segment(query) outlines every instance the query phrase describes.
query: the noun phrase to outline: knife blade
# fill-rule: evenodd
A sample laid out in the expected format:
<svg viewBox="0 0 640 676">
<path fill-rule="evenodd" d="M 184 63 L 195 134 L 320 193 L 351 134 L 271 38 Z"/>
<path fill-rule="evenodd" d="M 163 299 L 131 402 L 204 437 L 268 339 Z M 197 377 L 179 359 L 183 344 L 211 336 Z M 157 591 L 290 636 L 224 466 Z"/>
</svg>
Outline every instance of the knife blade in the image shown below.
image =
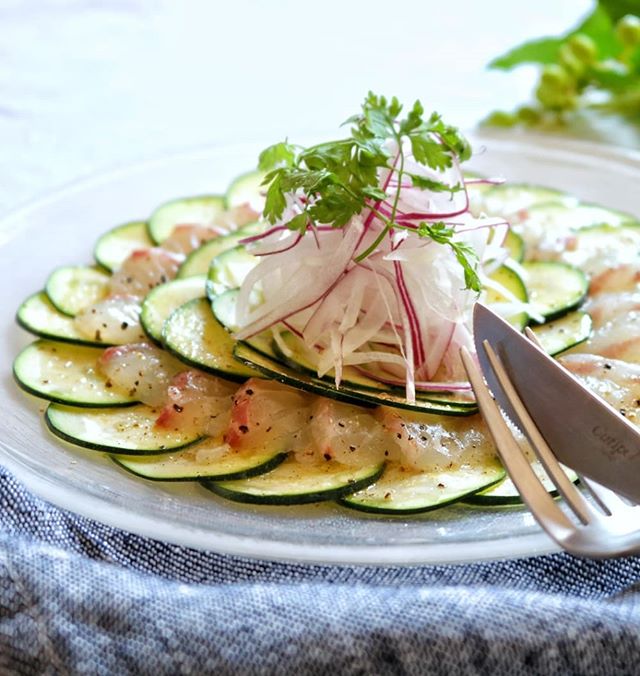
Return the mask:
<svg viewBox="0 0 640 676">
<path fill-rule="evenodd" d="M 611 406 L 590 390 L 554 359 L 487 307 L 479 303 L 474 308 L 474 339 L 479 362 L 486 381 L 497 401 L 509 418 L 523 431 L 522 425 L 494 375 L 483 347 L 484 341 L 488 341 L 500 358 L 520 398 L 556 457 L 562 463 L 635 502 L 640 502 L 640 430 Z"/>
</svg>

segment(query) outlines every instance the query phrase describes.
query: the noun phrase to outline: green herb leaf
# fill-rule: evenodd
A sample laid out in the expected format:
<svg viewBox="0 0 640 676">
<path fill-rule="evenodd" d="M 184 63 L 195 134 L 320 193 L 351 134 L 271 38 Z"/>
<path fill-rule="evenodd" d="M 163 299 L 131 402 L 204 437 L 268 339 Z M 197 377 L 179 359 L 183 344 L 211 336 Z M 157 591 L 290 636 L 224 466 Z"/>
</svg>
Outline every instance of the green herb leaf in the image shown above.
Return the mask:
<svg viewBox="0 0 640 676">
<path fill-rule="evenodd" d="M 272 145 L 261 152 L 259 156 L 258 168 L 262 171 L 266 172 L 280 166 L 293 166 L 295 159 L 295 148 L 286 141 Z"/>
<path fill-rule="evenodd" d="M 453 194 L 463 189 L 462 185 L 458 184 L 451 186 L 445 183 L 437 181 L 418 175 L 411 173 L 406 174 L 411 180 L 413 185 L 417 187 L 435 192 L 449 192 Z"/>
<path fill-rule="evenodd" d="M 455 230 L 443 222 L 429 223 L 422 222 L 419 226 L 418 233 L 421 237 L 429 238 L 437 243 L 450 246 L 458 262 L 462 266 L 464 273 L 465 287 L 478 293 L 482 290 L 481 281 L 477 271 L 478 263 L 478 258 L 474 249 L 468 244 L 454 240 Z"/>
<path fill-rule="evenodd" d="M 282 185 L 282 170 L 277 170 L 267 175 L 264 182 L 268 184 L 265 205 L 263 213 L 265 217 L 269 222 L 274 223 L 282 214 L 286 206 L 286 201 Z"/>
<path fill-rule="evenodd" d="M 410 139 L 413 155 L 418 162 L 433 168 L 442 170 L 452 165 L 452 156 L 442 144 L 431 138 L 421 135 L 411 134 Z"/>
<path fill-rule="evenodd" d="M 560 48 L 563 43 L 563 38 L 549 37 L 544 37 L 526 42 L 510 50 L 504 54 L 496 58 L 489 63 L 489 68 L 505 70 L 510 70 L 517 66 L 528 63 L 543 64 L 550 64 L 556 62 Z"/>
<path fill-rule="evenodd" d="M 396 211 L 404 176 L 410 178 L 414 186 L 433 191 L 455 193 L 464 187 L 448 185 L 436 179 L 405 171 L 404 165 L 406 148 L 410 146 L 414 161 L 435 170 L 443 170 L 469 158 L 471 151 L 469 144 L 456 128 L 445 124 L 438 113 L 432 113 L 426 120 L 422 104 L 417 100 L 405 117 L 401 117 L 404 108 L 395 97 L 388 99 L 370 92 L 363 103 L 361 113 L 352 117 L 346 122 L 352 125 L 350 137 L 323 143 L 304 149 L 285 142 L 268 147 L 260 156 L 260 168 L 268 173 L 263 184 L 268 185 L 264 215 L 272 224 L 281 220 L 287 204 L 287 194 L 295 197 L 299 212 L 282 225 L 301 232 L 315 224 L 329 224 L 336 228 L 342 227 L 366 208 L 377 210 L 380 202 L 386 202 L 386 213 L 376 212 L 377 217 L 385 223 L 385 227 L 368 249 L 358 255 L 358 262 L 373 253 L 393 227 L 404 227 L 396 223 Z M 465 277 L 475 290 L 480 282 L 475 278 L 470 252 L 452 238 L 453 230 L 433 225 L 429 226 L 433 240 L 452 248 L 465 271 Z M 379 184 L 380 171 L 395 169 L 396 186 L 387 193 Z"/>
<path fill-rule="evenodd" d="M 309 217 L 306 212 L 302 212 L 294 217 L 287 223 L 287 227 L 292 230 L 295 230 L 301 232 L 305 231 L 309 222 Z"/>
<path fill-rule="evenodd" d="M 458 262 L 462 266 L 464 271 L 465 287 L 478 293 L 482 291 L 482 284 L 477 271 L 477 257 L 475 251 L 467 244 L 456 242 L 451 242 L 450 245 L 455 255 Z"/>
</svg>

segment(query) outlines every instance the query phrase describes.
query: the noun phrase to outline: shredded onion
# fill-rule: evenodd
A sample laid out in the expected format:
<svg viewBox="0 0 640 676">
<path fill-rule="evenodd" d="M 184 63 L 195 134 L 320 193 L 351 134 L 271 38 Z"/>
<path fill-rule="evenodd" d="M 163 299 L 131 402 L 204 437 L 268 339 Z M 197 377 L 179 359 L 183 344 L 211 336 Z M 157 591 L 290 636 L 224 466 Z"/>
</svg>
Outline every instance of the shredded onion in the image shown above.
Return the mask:
<svg viewBox="0 0 640 676">
<path fill-rule="evenodd" d="M 290 231 L 285 223 L 305 210 L 305 195 L 289 194 L 285 210 L 279 221 L 262 233 L 242 240 L 249 251 L 261 260 L 246 276 L 238 297 L 237 314 L 240 329 L 235 336 L 241 340 L 270 329 L 282 353 L 292 355 L 281 335 L 286 330 L 296 336 L 321 377 L 332 371 L 339 387 L 345 367 L 352 367 L 384 384 L 405 385 L 407 400 L 415 401 L 415 391 L 468 392 L 471 388 L 461 371 L 458 353 L 463 345 L 473 350 L 471 314 L 479 295 L 466 287 L 464 270 L 451 247 L 417 234 L 421 223 L 442 223 L 453 229 L 455 241 L 472 249 L 478 257 L 478 273 L 485 288 L 495 291 L 505 300 L 495 308 L 506 316 L 532 311 L 530 307 L 488 276 L 509 257 L 504 245 L 510 224 L 502 219 L 471 215 L 467 185 L 478 183 L 499 184 L 501 179 L 464 179 L 457 161 L 446 171 L 435 171 L 415 161 L 408 146 L 402 148 L 405 175 L 398 181 L 399 147 L 389 144 L 390 166 L 378 172 L 379 187 L 388 197 L 371 203 L 343 227 L 309 223 L 304 231 Z M 429 191 L 413 185 L 409 173 L 451 186 L 451 191 Z M 386 220 L 393 215 L 398 228 L 387 230 Z M 379 242 L 374 252 L 361 261 L 358 257 Z"/>
</svg>

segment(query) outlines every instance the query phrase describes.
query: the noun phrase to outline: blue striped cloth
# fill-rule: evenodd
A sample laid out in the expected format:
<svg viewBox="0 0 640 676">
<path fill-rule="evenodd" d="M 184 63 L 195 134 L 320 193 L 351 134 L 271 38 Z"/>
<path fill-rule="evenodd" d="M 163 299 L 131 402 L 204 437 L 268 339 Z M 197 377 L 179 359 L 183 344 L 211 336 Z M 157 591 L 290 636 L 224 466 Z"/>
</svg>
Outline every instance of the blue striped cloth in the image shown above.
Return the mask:
<svg viewBox="0 0 640 676">
<path fill-rule="evenodd" d="M 62 511 L 32 496 L 6 471 L 0 473 L 0 674 L 327 674 L 332 670 L 342 674 L 638 674 L 640 655 L 640 560 L 582 561 L 563 554 L 491 564 L 405 568 L 384 568 L 289 565 L 200 552 L 135 536 Z"/>
</svg>

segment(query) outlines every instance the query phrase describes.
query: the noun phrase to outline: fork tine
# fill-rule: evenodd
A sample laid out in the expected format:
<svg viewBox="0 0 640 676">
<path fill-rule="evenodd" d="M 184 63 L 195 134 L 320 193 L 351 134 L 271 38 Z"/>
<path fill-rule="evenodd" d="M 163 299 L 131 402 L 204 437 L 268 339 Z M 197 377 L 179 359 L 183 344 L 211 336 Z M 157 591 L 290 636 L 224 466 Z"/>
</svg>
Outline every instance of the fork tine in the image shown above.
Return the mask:
<svg viewBox="0 0 640 676">
<path fill-rule="evenodd" d="M 569 479 L 538 429 L 512 384 L 499 358 L 489 343 L 484 341 L 483 346 L 497 380 L 505 395 L 509 400 L 518 417 L 523 431 L 529 440 L 533 449 L 543 465 L 548 475 L 577 517 L 585 524 L 589 522 L 597 515 L 593 508 Z"/>
<path fill-rule="evenodd" d="M 530 327 L 525 327 L 524 332 L 528 339 L 532 342 L 537 346 L 543 349 L 544 349 L 542 343 Z"/>
<path fill-rule="evenodd" d="M 500 411 L 493 399 L 469 351 L 463 347 L 459 352 L 476 397 L 479 408 L 489 429 L 504 465 L 526 504 L 539 523 L 552 538 L 561 543 L 574 531 L 575 527 L 542 485 L 533 470 L 530 463 L 515 440 Z"/>
<path fill-rule="evenodd" d="M 589 490 L 598 502 L 609 515 L 622 508 L 628 508 L 629 504 L 619 495 L 602 485 L 592 480 L 580 475 L 580 480 Z"/>
</svg>

